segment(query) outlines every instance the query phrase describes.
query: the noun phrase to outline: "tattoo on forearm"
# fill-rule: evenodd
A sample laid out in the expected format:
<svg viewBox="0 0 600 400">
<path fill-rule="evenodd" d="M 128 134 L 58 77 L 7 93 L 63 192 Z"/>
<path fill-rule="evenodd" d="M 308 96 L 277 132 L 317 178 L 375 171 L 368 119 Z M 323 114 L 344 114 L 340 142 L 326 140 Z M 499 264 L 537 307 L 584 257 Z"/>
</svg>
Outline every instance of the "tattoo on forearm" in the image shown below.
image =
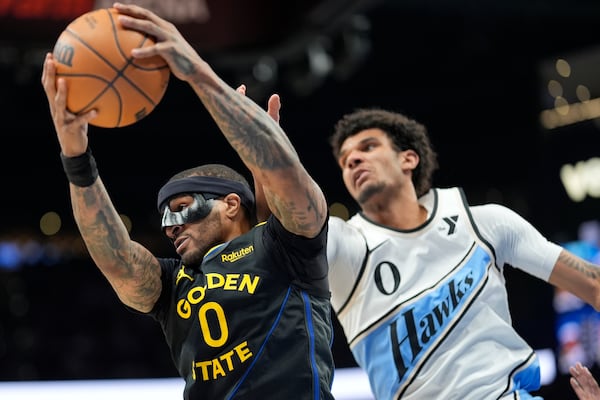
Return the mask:
<svg viewBox="0 0 600 400">
<path fill-rule="evenodd" d="M 160 293 L 161 288 L 160 273 L 160 266 L 156 258 L 142 246 L 131 240 L 118 213 L 114 210 L 109 197 L 102 185 L 96 185 L 90 188 L 75 188 L 72 192 L 73 210 L 79 229 L 88 249 L 99 267 L 124 302 L 137 309 L 149 311 Z"/>
<path fill-rule="evenodd" d="M 600 269 L 593 264 L 575 256 L 570 253 L 564 250 L 559 257 L 560 261 L 569 266 L 569 267 L 581 272 L 590 278 L 595 279 L 600 279 Z"/>
<path fill-rule="evenodd" d="M 172 52 L 172 53 L 174 61 L 177 66 L 178 69 L 186 75 L 191 75 L 194 71 L 194 67 L 192 62 L 186 57 L 182 54 L 179 53 L 175 51 Z"/>
<path fill-rule="evenodd" d="M 79 190 L 75 192 L 74 204 L 78 222 L 79 229 L 84 239 L 89 250 L 94 254 L 101 255 L 114 259 L 124 259 L 121 253 L 123 244 L 128 241 L 128 237 L 123 237 L 123 232 L 118 229 L 122 221 L 114 219 L 120 217 L 115 212 L 116 218 L 110 211 L 113 205 L 106 203 L 110 201 L 104 191 L 96 187 L 89 189 Z M 77 206 L 77 198 L 82 198 L 85 207 L 85 211 L 81 210 Z"/>
<path fill-rule="evenodd" d="M 282 143 L 287 147 L 287 141 L 273 140 L 272 133 L 274 131 L 272 118 L 259 109 L 249 113 L 239 105 L 239 101 L 250 101 L 234 92 L 225 102 L 220 98 L 230 92 L 224 92 L 209 99 L 214 112 L 213 116 L 222 130 L 229 142 L 244 160 L 255 165 L 259 168 L 268 170 L 281 169 L 291 166 L 293 162 L 289 157 L 295 150 L 288 148 L 282 149 Z"/>
<path fill-rule="evenodd" d="M 118 235 L 114 228 L 114 223 L 109 220 L 103 210 L 100 210 L 96 216 L 96 225 L 106 230 L 106 239 L 109 245 L 109 248 L 113 250 L 118 250 L 122 244 L 123 238 Z"/>
<path fill-rule="evenodd" d="M 250 169 L 259 169 L 270 174 L 273 178 L 272 185 L 277 185 L 277 189 L 269 191 L 269 204 L 274 215 L 281 220 L 286 227 L 295 233 L 312 235 L 322 226 L 325 210 L 320 201 L 322 194 L 302 169 L 297 153 L 290 141 L 272 117 L 250 99 L 233 90 L 222 88 L 217 85 L 202 92 L 202 101 L 230 144 Z M 305 188 L 303 193 L 297 189 Z M 290 189 L 292 193 L 285 190 Z"/>
</svg>

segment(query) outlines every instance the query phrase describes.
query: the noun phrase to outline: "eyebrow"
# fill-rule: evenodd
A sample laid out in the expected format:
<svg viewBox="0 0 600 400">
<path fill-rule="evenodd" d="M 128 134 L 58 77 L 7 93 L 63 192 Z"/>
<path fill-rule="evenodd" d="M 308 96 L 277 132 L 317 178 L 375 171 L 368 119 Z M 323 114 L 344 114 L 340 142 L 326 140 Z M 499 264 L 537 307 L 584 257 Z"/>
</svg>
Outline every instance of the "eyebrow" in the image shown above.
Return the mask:
<svg viewBox="0 0 600 400">
<path fill-rule="evenodd" d="M 374 141 L 378 141 L 380 140 L 376 137 L 372 136 L 368 136 L 358 142 L 357 145 L 362 145 L 366 143 L 367 142 Z M 347 150 L 342 150 L 342 148 L 340 148 L 340 151 L 338 155 L 338 160 L 343 158 L 343 156 L 349 151 Z"/>
</svg>

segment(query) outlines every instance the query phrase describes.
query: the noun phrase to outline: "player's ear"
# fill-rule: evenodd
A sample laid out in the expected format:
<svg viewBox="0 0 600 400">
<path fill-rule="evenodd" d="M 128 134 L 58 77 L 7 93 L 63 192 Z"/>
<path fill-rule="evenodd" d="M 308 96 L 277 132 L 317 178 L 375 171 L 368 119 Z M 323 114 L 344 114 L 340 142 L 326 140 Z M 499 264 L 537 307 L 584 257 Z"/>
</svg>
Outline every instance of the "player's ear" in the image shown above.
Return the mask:
<svg viewBox="0 0 600 400">
<path fill-rule="evenodd" d="M 406 150 L 402 151 L 399 154 L 401 163 L 403 168 L 411 169 L 415 169 L 417 166 L 420 160 L 419 156 L 417 152 L 411 149 Z"/>
<path fill-rule="evenodd" d="M 238 213 L 243 212 L 242 207 L 241 199 L 239 195 L 235 193 L 230 193 L 222 198 L 225 205 L 225 214 L 231 218 L 235 217 Z"/>
</svg>

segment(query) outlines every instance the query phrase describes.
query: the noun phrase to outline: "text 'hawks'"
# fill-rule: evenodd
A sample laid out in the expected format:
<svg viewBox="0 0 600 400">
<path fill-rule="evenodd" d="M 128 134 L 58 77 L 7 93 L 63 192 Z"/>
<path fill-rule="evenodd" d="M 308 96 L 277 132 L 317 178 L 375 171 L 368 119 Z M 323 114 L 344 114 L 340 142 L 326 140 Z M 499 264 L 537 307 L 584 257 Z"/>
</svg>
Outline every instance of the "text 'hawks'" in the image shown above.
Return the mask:
<svg viewBox="0 0 600 400">
<path fill-rule="evenodd" d="M 435 340 L 444 330 L 446 326 L 460 310 L 469 293 L 474 287 L 475 278 L 472 271 L 468 271 L 465 275 L 454 278 L 430 296 L 424 299 L 415 307 L 411 308 L 402 314 L 403 319 L 399 319 L 394 324 L 398 324 L 398 345 L 393 349 L 400 379 L 404 378 L 405 373 L 422 357 L 423 351 L 433 344 Z"/>
</svg>

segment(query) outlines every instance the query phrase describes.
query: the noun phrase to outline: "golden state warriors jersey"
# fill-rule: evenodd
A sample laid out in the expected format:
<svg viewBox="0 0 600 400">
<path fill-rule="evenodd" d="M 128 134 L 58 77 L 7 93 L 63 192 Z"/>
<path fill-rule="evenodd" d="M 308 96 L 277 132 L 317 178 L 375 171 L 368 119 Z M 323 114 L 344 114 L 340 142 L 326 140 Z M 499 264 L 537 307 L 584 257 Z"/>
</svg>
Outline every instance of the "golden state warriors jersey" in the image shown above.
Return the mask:
<svg viewBox="0 0 600 400">
<path fill-rule="evenodd" d="M 309 239 L 297 236 L 285 230 L 275 218 L 271 217 L 268 221 L 254 228 L 250 232 L 212 249 L 205 257 L 200 266 L 186 266 L 176 259 L 161 259 L 163 286 L 161 297 L 152 314 L 161 324 L 175 364 L 186 383 L 183 399 L 288 399 L 330 400 L 334 365 L 331 350 L 333 327 L 331 320 L 330 294 L 327 284 L 326 242 L 327 226 L 317 238 Z"/>
</svg>

